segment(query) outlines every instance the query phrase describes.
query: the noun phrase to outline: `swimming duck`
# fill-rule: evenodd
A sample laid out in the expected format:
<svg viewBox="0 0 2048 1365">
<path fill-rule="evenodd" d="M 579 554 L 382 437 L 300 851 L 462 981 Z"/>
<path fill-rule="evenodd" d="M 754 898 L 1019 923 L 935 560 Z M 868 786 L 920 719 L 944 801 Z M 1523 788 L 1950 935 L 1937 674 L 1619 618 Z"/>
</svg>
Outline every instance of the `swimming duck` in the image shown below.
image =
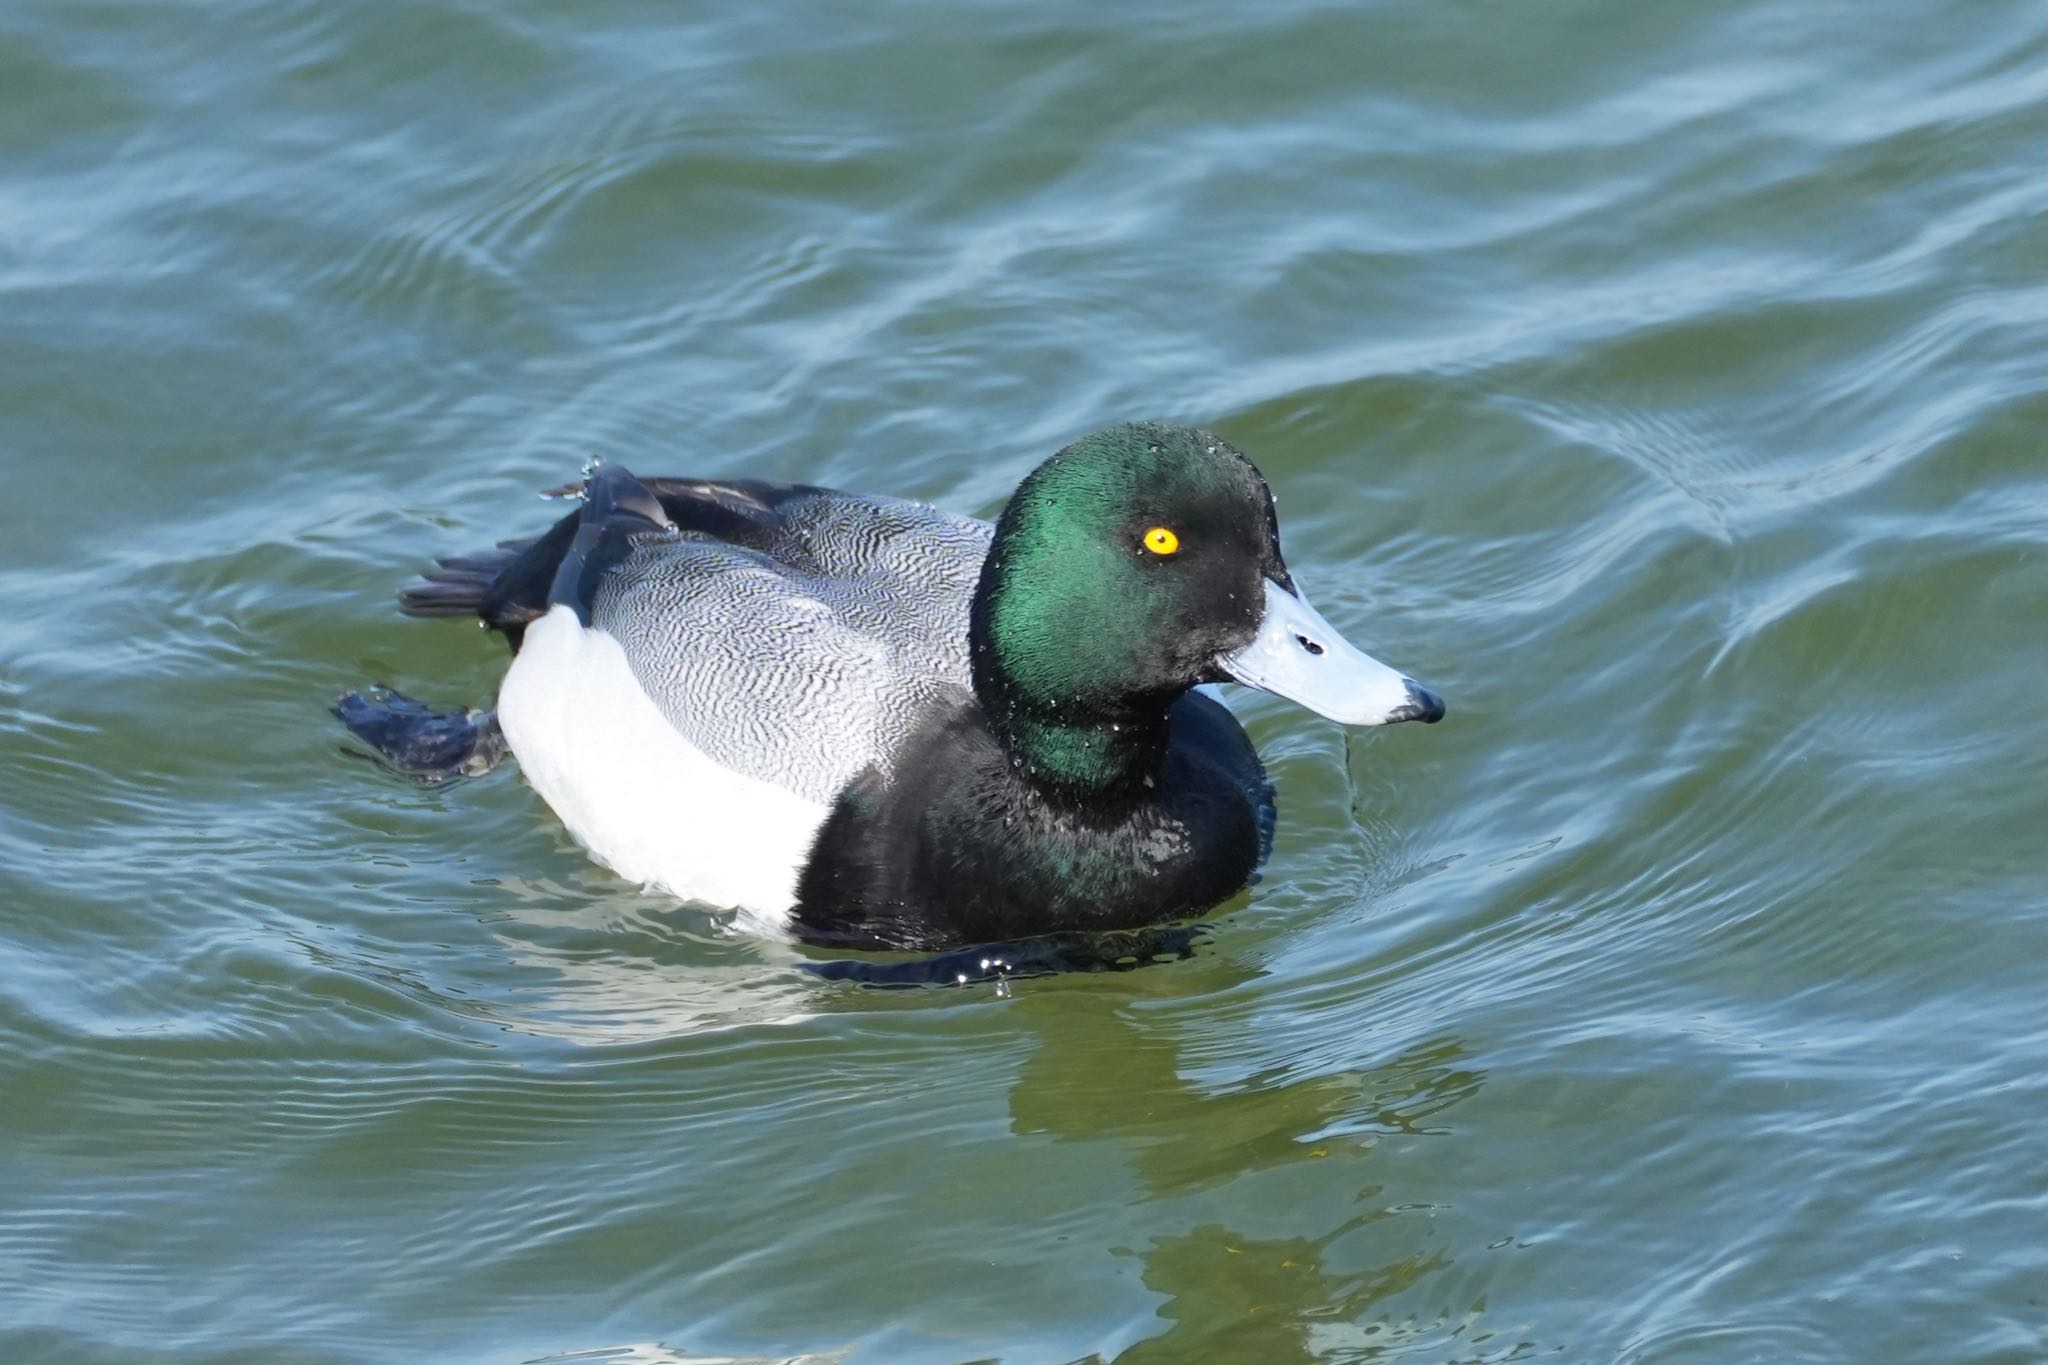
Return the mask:
<svg viewBox="0 0 2048 1365">
<path fill-rule="evenodd" d="M 1249 458 L 1214 434 L 1186 427 L 1131 423 L 1103 430 L 1058 452 L 1026 477 L 993 525 L 914 502 L 755 479 L 636 478 L 619 465 L 599 466 L 578 489 L 584 501 L 539 538 L 448 561 L 400 598 L 413 616 L 475 615 L 507 636 L 514 650 L 494 714 L 435 715 L 399 698 L 344 697 L 338 713 L 386 755 L 419 767 L 488 767 L 501 740 L 574 838 L 622 877 L 790 930 L 807 941 L 873 948 L 939 949 L 1059 932 L 1123 929 L 1200 914 L 1247 886 L 1270 844 L 1273 795 L 1247 734 L 1204 684 L 1228 679 L 1276 693 L 1346 725 L 1440 720 L 1446 708 L 1435 694 L 1349 645 L 1304 599 L 1282 558 L 1272 494 Z"/>
</svg>

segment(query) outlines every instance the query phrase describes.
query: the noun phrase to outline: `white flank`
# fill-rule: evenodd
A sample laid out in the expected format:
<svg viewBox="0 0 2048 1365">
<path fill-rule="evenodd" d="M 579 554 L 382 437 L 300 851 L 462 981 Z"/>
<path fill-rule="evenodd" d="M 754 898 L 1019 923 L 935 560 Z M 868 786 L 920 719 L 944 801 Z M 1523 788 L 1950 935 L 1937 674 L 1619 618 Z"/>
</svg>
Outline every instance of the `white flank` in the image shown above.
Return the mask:
<svg viewBox="0 0 2048 1365">
<path fill-rule="evenodd" d="M 640 687 L 618 643 L 604 633 L 584 628 L 572 610 L 558 604 L 525 631 L 522 646 L 503 680 L 498 702 L 498 720 L 527 780 L 593 857 L 624 878 L 686 899 L 747 911 L 760 927 L 780 927 L 793 903 L 798 876 L 827 807 L 718 764 L 676 732 Z"/>
</svg>

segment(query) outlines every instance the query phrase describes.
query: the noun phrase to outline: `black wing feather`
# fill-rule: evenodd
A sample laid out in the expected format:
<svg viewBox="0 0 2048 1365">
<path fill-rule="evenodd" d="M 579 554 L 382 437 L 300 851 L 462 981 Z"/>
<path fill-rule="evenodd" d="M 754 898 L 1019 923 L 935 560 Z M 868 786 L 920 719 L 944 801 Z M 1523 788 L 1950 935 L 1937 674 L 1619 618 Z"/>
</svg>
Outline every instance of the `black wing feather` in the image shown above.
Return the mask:
<svg viewBox="0 0 2048 1365">
<path fill-rule="evenodd" d="M 447 557 L 400 593 L 400 610 L 414 617 L 476 616 L 505 635 L 516 652 L 526 626 L 548 611 L 565 560 L 571 555 L 590 506 L 586 503 L 565 514 L 542 536 L 504 541 L 491 550 Z M 829 491 L 808 485 L 754 479 L 728 480 L 663 477 L 636 480 L 620 466 L 605 466 L 589 479 L 549 490 L 549 495 L 589 497 L 593 484 L 608 483 L 621 490 L 613 475 L 622 476 L 649 496 L 646 501 L 615 490 L 611 509 L 633 514 L 642 529 L 661 524 L 655 513 L 679 530 L 771 553 L 788 545 L 789 533 L 779 514 L 786 503 Z"/>
</svg>

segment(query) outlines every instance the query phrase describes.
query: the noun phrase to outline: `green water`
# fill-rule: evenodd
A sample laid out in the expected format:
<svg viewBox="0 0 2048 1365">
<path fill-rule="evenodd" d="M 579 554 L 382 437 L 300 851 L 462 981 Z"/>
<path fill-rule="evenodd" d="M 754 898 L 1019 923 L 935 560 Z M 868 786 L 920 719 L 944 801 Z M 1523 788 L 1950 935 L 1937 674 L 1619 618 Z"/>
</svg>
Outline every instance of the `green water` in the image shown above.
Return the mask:
<svg viewBox="0 0 2048 1365">
<path fill-rule="evenodd" d="M 758 4 L 17 0 L 0 8 L 0 456 L 8 483 L 0 699 L 0 1361 L 1081 1362 L 2030 1362 L 2048 1349 L 2048 13 L 2022 0 L 1686 3 Z M 1297 575 L 1340 628 L 1448 696 L 1448 722 L 1353 735 L 1269 697 L 1241 706 L 1279 785 L 1283 823 L 1267 878 L 1184 963 L 983 988 L 880 992 L 816 981 L 712 912 L 639 893 L 586 862 L 513 769 L 424 792 L 344 754 L 327 702 L 372 679 L 439 701 L 488 702 L 503 652 L 473 629 L 397 618 L 393 593 L 429 557 L 532 531 L 551 513 L 532 495 L 598 453 L 648 473 L 777 475 L 991 510 L 1038 459 L 1092 427 L 1135 416 L 1213 424 L 1264 465 Z"/>
</svg>

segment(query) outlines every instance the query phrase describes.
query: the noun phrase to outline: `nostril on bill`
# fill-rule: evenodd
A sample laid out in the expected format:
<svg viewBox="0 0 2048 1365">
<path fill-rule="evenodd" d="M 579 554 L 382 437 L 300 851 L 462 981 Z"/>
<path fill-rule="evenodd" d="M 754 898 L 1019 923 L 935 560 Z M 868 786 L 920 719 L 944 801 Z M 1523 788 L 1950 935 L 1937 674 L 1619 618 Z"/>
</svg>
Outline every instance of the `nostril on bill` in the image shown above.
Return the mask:
<svg viewBox="0 0 2048 1365">
<path fill-rule="evenodd" d="M 1306 652 L 1313 656 L 1321 656 L 1325 651 L 1321 645 L 1305 635 L 1296 634 L 1297 641 Z"/>
</svg>

